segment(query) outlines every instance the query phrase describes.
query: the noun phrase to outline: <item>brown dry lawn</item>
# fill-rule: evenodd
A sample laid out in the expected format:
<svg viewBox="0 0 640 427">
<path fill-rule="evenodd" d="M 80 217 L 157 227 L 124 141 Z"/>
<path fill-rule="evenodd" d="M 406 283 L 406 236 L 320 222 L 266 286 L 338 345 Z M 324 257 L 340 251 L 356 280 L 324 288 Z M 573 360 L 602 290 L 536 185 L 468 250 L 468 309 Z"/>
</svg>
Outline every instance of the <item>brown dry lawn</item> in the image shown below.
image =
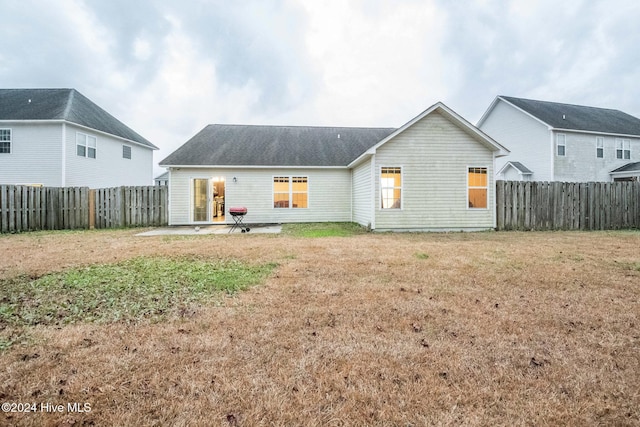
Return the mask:
<svg viewBox="0 0 640 427">
<path fill-rule="evenodd" d="M 89 403 L 92 411 L 83 414 L 59 413 L 0 414 L 0 425 L 203 425 L 404 425 L 640 425 L 640 231 L 598 232 L 427 234 L 365 234 L 348 237 L 300 238 L 283 235 L 254 235 L 167 237 L 135 237 L 136 230 L 24 234 L 0 236 L 0 278 L 42 274 L 94 263 L 110 263 L 133 257 L 192 255 L 213 259 L 238 259 L 254 263 L 275 262 L 279 265 L 264 284 L 225 299 L 221 306 L 200 306 L 194 311 L 161 323 L 82 324 L 30 328 L 28 341 L 14 346 L 0 355 L 0 402 Z"/>
</svg>

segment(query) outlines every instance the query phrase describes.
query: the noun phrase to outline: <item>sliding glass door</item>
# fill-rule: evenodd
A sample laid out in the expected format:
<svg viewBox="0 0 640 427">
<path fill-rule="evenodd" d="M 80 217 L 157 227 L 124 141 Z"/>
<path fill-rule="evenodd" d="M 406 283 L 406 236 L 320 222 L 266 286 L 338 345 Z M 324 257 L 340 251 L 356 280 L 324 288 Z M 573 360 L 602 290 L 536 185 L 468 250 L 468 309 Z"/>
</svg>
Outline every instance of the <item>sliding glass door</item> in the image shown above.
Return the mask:
<svg viewBox="0 0 640 427">
<path fill-rule="evenodd" d="M 193 200 L 193 222 L 204 222 L 208 220 L 208 179 L 193 179 L 193 186 L 192 190 Z"/>
</svg>

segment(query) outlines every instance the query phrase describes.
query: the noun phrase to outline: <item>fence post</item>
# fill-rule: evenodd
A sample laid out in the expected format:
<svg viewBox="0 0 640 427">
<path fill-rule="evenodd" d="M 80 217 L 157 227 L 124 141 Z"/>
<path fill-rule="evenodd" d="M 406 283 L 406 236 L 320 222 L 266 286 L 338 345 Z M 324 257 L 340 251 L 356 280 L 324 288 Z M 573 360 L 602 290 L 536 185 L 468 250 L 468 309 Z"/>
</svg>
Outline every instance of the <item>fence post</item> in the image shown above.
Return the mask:
<svg viewBox="0 0 640 427">
<path fill-rule="evenodd" d="M 497 215 L 499 227 L 500 230 L 506 230 L 506 209 L 507 185 L 507 181 L 499 181 L 500 184 L 499 189 L 497 196 L 499 200 L 498 209 L 498 215 Z"/>
<path fill-rule="evenodd" d="M 8 193 L 8 186 L 4 185 L 0 185 L 0 232 L 5 233 L 9 231 L 8 222 L 8 199 L 7 201 Z"/>
<path fill-rule="evenodd" d="M 88 228 L 92 230 L 95 229 L 96 215 L 96 189 L 89 189 L 88 194 Z"/>
</svg>

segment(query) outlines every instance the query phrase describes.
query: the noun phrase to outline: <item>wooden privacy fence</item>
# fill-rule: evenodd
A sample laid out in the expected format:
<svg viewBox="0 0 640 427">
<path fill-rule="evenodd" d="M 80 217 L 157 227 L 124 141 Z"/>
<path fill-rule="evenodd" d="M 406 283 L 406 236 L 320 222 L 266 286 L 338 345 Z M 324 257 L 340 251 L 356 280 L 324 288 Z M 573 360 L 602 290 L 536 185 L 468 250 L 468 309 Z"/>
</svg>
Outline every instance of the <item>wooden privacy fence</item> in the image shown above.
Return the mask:
<svg viewBox="0 0 640 427">
<path fill-rule="evenodd" d="M 598 230 L 640 228 L 640 182 L 592 182 L 586 183 L 497 181 L 496 188 L 497 230 Z"/>
<path fill-rule="evenodd" d="M 105 228 L 139 226 L 162 226 L 168 223 L 168 188 L 164 186 L 120 187 L 91 190 L 85 187 L 40 187 L 0 185 L 0 233 L 39 230 Z M 640 182 L 587 183 L 537 182 L 496 181 L 497 230 L 598 230 L 632 228 L 640 228 Z"/>
<path fill-rule="evenodd" d="M 145 186 L 143 187 L 121 187 L 90 190 L 95 192 L 95 228 L 108 228 L 138 226 L 157 226 L 168 225 L 168 186 Z"/>
<path fill-rule="evenodd" d="M 0 185 L 0 233 L 37 230 L 79 229 L 139 226 L 161 226 L 167 224 L 168 212 L 168 189 L 164 186 L 121 187 L 91 190 L 86 187 L 41 187 L 6 185 Z"/>
</svg>

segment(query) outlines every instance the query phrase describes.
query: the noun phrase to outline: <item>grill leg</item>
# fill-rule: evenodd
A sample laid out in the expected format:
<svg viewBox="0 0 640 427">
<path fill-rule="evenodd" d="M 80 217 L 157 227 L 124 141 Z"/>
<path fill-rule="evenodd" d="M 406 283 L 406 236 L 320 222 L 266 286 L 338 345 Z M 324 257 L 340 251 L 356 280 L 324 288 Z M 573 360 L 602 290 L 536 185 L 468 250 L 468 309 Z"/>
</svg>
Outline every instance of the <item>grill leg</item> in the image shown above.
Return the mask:
<svg viewBox="0 0 640 427">
<path fill-rule="evenodd" d="M 232 216 L 234 220 L 234 224 L 233 225 L 229 231 L 229 233 L 233 232 L 234 230 L 238 228 L 240 229 L 242 233 L 249 232 L 250 228 L 246 227 L 244 223 L 243 224 L 243 219 L 244 215 L 232 215 Z"/>
</svg>

